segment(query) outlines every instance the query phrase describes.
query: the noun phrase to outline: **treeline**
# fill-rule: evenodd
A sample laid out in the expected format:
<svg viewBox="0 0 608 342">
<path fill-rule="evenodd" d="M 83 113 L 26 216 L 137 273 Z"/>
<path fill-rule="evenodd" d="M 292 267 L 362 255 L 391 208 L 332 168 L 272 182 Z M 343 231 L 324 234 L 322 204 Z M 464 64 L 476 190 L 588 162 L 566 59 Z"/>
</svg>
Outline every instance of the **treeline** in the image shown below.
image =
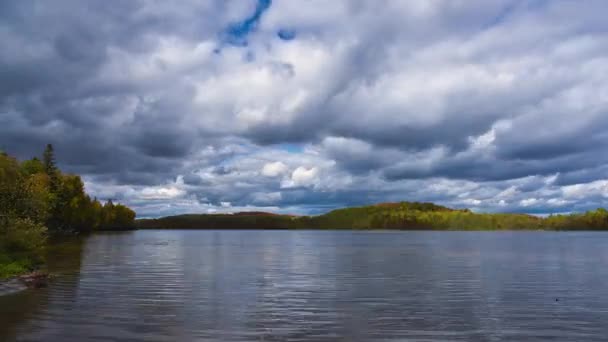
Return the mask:
<svg viewBox="0 0 608 342">
<path fill-rule="evenodd" d="M 79 176 L 63 173 L 57 168 L 52 145 L 47 145 L 42 158 L 35 158 L 21 162 L 3 152 L 0 152 L 0 277 L 6 277 L 30 269 L 42 261 L 42 253 L 47 235 L 60 234 L 85 233 L 102 229 L 121 229 L 134 227 L 135 213 L 128 207 L 108 201 L 104 204 L 86 194 L 84 190 L 84 184 Z"/>
<path fill-rule="evenodd" d="M 136 221 L 137 228 L 144 229 L 287 229 L 300 228 L 295 225 L 296 221 L 291 216 L 267 214 L 263 215 L 257 214 L 237 213 L 239 214 L 201 214 L 183 215 L 173 216 L 156 219 L 141 219 Z"/>
<path fill-rule="evenodd" d="M 581 214 L 557 215 L 544 218 L 523 214 L 486 214 L 474 213 L 468 210 L 457 210 L 429 203 L 404 202 L 400 203 L 388 203 L 370 206 L 339 209 L 319 216 L 294 216 L 269 214 L 261 215 L 257 213 L 185 215 L 173 216 L 156 219 L 137 220 L 137 227 L 144 229 L 306 229 L 384 229 L 407 230 L 608 230 L 608 212 L 602 208 Z"/>
</svg>

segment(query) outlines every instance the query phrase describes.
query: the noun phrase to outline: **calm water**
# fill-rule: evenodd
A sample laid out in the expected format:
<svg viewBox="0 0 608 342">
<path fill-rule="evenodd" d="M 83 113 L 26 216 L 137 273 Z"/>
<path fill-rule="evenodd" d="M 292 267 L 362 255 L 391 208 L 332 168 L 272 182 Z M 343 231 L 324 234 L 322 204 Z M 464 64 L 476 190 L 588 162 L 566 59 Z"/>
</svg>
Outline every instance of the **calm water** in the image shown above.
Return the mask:
<svg viewBox="0 0 608 342">
<path fill-rule="evenodd" d="M 39 341 L 451 341 L 608 341 L 608 233 L 385 232 L 311 231 L 139 231 L 91 236 L 70 255 L 52 260 L 51 267 L 60 274 L 49 289 L 27 291 L 0 298 L 0 340 Z"/>
</svg>

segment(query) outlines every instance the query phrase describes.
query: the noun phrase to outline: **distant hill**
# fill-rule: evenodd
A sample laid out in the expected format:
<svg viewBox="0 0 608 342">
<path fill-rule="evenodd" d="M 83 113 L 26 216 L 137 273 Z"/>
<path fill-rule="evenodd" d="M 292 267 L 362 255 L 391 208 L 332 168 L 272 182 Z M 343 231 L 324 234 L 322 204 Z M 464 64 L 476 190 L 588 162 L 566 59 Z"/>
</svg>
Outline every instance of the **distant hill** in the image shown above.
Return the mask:
<svg viewBox="0 0 608 342">
<path fill-rule="evenodd" d="M 233 214 L 189 214 L 165 217 L 157 219 L 141 219 L 136 221 L 137 227 L 141 229 L 152 228 L 156 229 L 160 228 L 197 229 L 262 229 L 285 229 L 294 228 L 294 220 L 299 218 L 295 216 L 261 212 L 240 212 Z"/>
<path fill-rule="evenodd" d="M 239 212 L 229 215 L 238 216 L 282 216 L 282 215 L 274 213 L 266 212 L 253 211 L 249 212 Z"/>
<path fill-rule="evenodd" d="M 601 209 L 580 214 L 550 216 L 545 218 L 524 214 L 501 213 L 487 214 L 474 213 L 467 209 L 454 209 L 430 203 L 408 202 L 380 203 L 375 205 L 337 209 L 319 216 L 303 216 L 285 215 L 262 212 L 241 212 L 233 214 L 192 214 L 172 216 L 155 219 L 142 219 L 135 221 L 139 229 L 384 229 L 407 230 L 569 230 L 608 230 L 608 211 Z"/>
</svg>

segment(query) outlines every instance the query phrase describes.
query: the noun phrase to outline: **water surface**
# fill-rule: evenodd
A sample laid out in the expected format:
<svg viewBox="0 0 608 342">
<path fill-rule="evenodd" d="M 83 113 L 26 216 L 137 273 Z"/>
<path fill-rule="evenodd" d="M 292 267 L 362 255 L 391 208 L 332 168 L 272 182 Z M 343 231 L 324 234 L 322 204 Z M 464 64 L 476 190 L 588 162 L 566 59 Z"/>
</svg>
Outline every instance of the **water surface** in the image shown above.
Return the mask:
<svg viewBox="0 0 608 342">
<path fill-rule="evenodd" d="M 607 341 L 608 326 L 608 233 L 504 232 L 365 232 L 343 231 L 184 231 L 156 230 L 92 235 L 72 252 L 52 260 L 50 266 L 60 275 L 48 289 L 31 290 L 0 298 L 0 340 L 36 341 L 438 341 Z"/>
</svg>

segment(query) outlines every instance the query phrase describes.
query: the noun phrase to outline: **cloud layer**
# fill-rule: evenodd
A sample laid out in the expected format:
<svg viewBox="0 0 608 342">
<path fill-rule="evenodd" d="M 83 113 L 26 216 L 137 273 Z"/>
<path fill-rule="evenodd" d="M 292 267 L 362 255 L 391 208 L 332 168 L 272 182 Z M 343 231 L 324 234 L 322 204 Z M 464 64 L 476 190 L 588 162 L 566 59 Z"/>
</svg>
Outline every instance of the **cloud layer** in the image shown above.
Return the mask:
<svg viewBox="0 0 608 342">
<path fill-rule="evenodd" d="M 169 4 L 150 0 L 101 2 L 66 0 L 50 2 L 26 0 L 0 3 L 0 148 L 24 158 L 39 154 L 45 143 L 55 143 L 62 168 L 85 175 L 87 190 L 102 199 L 115 198 L 133 206 L 141 217 L 188 212 L 230 211 L 255 209 L 300 213 L 315 213 L 342 206 L 394 200 L 430 201 L 483 211 L 518 211 L 541 213 L 578 211 L 607 205 L 608 81 L 608 24 L 603 14 L 608 8 L 605 1 L 426 1 L 259 1 L 187 0 Z"/>
</svg>

